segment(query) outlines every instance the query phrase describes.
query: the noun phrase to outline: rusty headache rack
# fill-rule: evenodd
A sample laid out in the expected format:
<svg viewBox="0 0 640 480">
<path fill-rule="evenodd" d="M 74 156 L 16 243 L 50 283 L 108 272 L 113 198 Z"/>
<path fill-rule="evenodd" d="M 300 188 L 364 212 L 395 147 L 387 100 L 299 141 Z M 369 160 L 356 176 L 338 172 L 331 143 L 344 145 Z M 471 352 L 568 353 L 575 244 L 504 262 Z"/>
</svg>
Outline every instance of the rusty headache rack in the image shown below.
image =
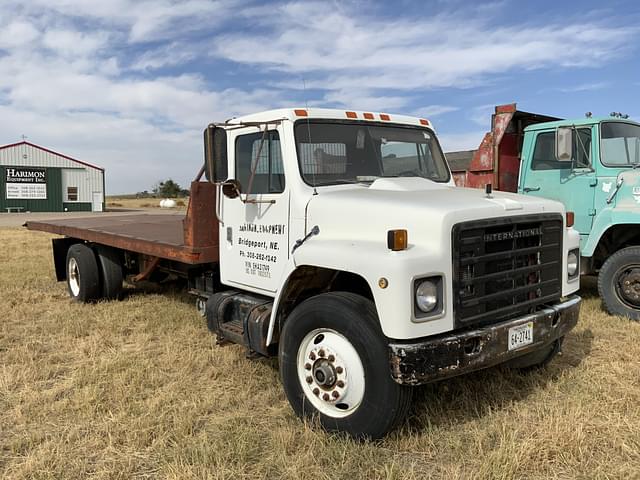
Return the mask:
<svg viewBox="0 0 640 480">
<path fill-rule="evenodd" d="M 218 241 L 218 223 L 215 217 L 215 186 L 208 182 L 193 181 L 191 185 L 189 204 L 186 215 L 178 214 L 148 214 L 113 216 L 101 216 L 40 221 L 28 221 L 25 226 L 30 230 L 43 231 L 89 242 L 97 243 L 154 257 L 182 262 L 188 264 L 200 264 L 217 262 L 219 258 Z"/>
</svg>

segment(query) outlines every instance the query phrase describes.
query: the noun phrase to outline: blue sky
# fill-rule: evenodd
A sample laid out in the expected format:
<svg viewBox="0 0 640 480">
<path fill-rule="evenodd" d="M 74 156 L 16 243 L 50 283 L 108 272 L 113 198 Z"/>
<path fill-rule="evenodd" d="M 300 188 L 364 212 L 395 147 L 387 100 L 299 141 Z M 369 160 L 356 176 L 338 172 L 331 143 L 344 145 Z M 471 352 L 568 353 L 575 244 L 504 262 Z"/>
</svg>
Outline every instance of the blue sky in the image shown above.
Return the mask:
<svg viewBox="0 0 640 480">
<path fill-rule="evenodd" d="M 155 182 L 171 177 L 186 187 L 202 162 L 201 133 L 206 123 L 260 110 L 304 104 L 427 116 L 434 124 L 445 150 L 476 148 L 488 126 L 494 104 L 517 102 L 521 109 L 563 117 L 582 116 L 587 110 L 603 116 L 615 110 L 640 118 L 640 65 L 638 54 L 640 35 L 640 4 L 632 1 L 498 1 L 494 2 L 438 1 L 342 1 L 242 2 L 234 0 L 109 0 L 3 0 L 0 4 L 0 144 L 18 142 L 24 133 L 30 141 L 107 168 L 107 193 L 124 193 L 150 189 Z"/>
</svg>

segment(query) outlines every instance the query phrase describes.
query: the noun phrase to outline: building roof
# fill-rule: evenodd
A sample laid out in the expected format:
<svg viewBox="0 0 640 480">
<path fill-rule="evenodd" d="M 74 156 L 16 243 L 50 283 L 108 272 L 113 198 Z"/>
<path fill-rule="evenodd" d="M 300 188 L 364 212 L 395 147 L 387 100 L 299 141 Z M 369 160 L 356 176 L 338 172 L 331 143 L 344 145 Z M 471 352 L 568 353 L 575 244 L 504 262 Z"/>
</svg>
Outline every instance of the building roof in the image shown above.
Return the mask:
<svg viewBox="0 0 640 480">
<path fill-rule="evenodd" d="M 91 168 L 99 170 L 104 172 L 104 168 L 99 167 L 97 166 L 71 157 L 54 151 L 38 145 L 26 141 L 22 141 L 16 143 L 0 146 L 0 150 L 2 150 L 22 145 L 27 145 L 54 155 L 56 155 L 71 161 L 82 165 Z"/>
<path fill-rule="evenodd" d="M 464 151 L 445 152 L 445 156 L 450 168 L 454 172 L 463 171 L 467 170 L 472 160 L 476 150 L 466 150 Z"/>
</svg>

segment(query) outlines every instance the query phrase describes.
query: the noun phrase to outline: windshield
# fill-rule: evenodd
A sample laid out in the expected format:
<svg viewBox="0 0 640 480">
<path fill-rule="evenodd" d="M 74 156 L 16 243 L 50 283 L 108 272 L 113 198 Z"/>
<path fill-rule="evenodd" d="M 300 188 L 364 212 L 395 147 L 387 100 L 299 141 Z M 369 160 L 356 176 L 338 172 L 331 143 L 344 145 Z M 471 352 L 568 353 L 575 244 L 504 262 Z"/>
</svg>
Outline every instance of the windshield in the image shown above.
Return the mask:
<svg viewBox="0 0 640 480">
<path fill-rule="evenodd" d="M 619 122 L 604 122 L 601 127 L 601 155 L 603 164 L 616 167 L 625 166 L 631 166 L 640 164 L 640 126 L 632 124 Z"/>
<path fill-rule="evenodd" d="M 429 130 L 417 127 L 405 127 L 343 122 L 310 120 L 298 122 L 295 127 L 295 134 L 299 165 L 302 176 L 306 183 L 316 186 L 363 182 L 369 182 L 381 177 L 422 177 L 438 182 L 449 182 L 449 172 L 439 145 L 433 133 Z"/>
</svg>

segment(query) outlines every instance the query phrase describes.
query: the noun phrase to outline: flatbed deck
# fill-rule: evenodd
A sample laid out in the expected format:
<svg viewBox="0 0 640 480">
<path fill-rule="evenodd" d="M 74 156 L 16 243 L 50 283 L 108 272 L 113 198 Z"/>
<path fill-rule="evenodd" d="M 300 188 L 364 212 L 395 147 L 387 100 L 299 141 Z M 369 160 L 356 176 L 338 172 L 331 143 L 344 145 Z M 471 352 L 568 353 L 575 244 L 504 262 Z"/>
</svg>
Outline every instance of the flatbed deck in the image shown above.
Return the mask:
<svg viewBox="0 0 640 480">
<path fill-rule="evenodd" d="M 190 238 L 184 221 L 186 217 L 182 214 L 140 214 L 139 215 L 105 216 L 60 219 L 43 221 L 30 221 L 25 224 L 28 229 L 42 231 L 96 243 L 165 259 L 174 260 L 190 264 L 218 262 L 218 246 L 211 236 L 209 244 L 200 242 L 198 246 L 188 245 L 184 238 Z"/>
</svg>

